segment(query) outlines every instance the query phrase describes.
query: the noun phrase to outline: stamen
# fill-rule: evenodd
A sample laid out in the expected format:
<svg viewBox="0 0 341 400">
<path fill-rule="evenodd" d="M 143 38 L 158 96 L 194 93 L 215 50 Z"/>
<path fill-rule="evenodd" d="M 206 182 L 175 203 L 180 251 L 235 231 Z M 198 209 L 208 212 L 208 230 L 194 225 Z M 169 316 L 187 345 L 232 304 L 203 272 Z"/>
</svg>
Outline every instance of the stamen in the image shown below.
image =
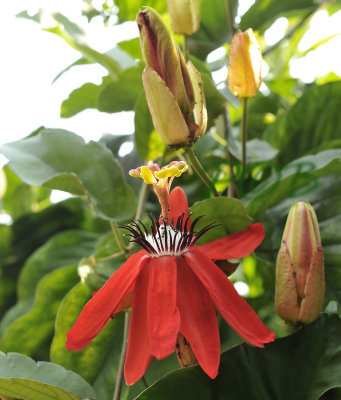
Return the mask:
<svg viewBox="0 0 341 400">
<path fill-rule="evenodd" d="M 162 223 L 160 224 L 159 219 L 152 216 L 150 216 L 151 223 L 150 228 L 150 232 L 141 220 L 131 221 L 133 223 L 119 227 L 129 231 L 127 236 L 131 237 L 130 242 L 135 242 L 139 244 L 152 256 L 156 257 L 166 255 L 180 255 L 185 252 L 204 234 L 211 229 L 220 225 L 213 222 L 196 232 L 194 230 L 197 223 L 201 220 L 202 216 L 195 218 L 188 231 L 188 226 L 190 219 L 189 215 L 185 218 L 186 213 L 182 213 L 177 219 L 174 227 L 173 223 L 169 223 L 166 219 L 162 219 Z"/>
</svg>

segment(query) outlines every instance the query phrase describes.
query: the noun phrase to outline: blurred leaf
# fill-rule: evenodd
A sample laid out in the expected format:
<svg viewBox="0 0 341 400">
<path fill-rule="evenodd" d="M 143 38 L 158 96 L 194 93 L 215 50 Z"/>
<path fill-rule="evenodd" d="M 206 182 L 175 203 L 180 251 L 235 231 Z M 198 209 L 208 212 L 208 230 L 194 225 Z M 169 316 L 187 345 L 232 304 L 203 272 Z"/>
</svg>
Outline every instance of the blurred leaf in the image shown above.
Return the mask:
<svg viewBox="0 0 341 400">
<path fill-rule="evenodd" d="M 269 208 L 275 205 L 287 196 L 292 195 L 305 185 L 309 183 L 312 185 L 310 189 L 305 188 L 305 190 L 310 190 L 316 186 L 316 179 L 323 176 L 333 173 L 340 173 L 341 169 L 341 150 L 327 150 L 312 156 L 308 156 L 297 159 L 288 164 L 281 170 L 276 171 L 267 179 L 258 185 L 254 190 L 250 192 L 244 197 L 243 202 L 247 207 L 247 211 L 253 218 L 257 218 Z"/>
<path fill-rule="evenodd" d="M 6 166 L 4 168 L 7 184 L 7 188 L 4 196 L 2 200 L 3 204 L 3 208 L 14 220 L 25 214 L 31 213 L 32 211 L 36 212 L 49 205 L 50 190 L 46 188 L 32 187 L 23 182 Z"/>
<path fill-rule="evenodd" d="M 157 12 L 161 14 L 167 11 L 166 1 L 162 0 L 132 0 L 128 1 L 122 0 L 115 0 L 115 4 L 119 9 L 118 15 L 120 22 L 129 21 L 135 21 L 136 15 L 140 9 L 144 6 L 148 6 L 154 8 Z"/>
<path fill-rule="evenodd" d="M 92 83 L 87 83 L 78 88 L 74 90 L 70 93 L 68 98 L 63 101 L 61 106 L 60 115 L 63 118 L 69 118 L 86 109 L 98 109 L 98 97 L 101 91 L 108 83 L 113 81 L 110 77 L 104 77 L 101 85 L 96 85 Z"/>
<path fill-rule="evenodd" d="M 293 12 L 297 15 L 300 11 L 304 13 L 302 19 L 307 14 L 318 8 L 319 6 L 315 0 L 288 0 L 279 2 L 275 0 L 257 0 L 242 17 L 239 27 L 243 31 L 249 28 L 263 32 L 278 18 Z"/>
<path fill-rule="evenodd" d="M 341 321 L 338 315 L 329 315 L 323 314 L 313 323 L 304 327 L 292 335 L 277 340 L 273 343 L 267 344 L 264 350 L 244 344 L 233 348 L 222 355 L 218 377 L 213 381 L 203 372 L 199 366 L 185 368 L 173 372 L 161 379 L 142 393 L 138 398 L 139 400 L 174 399 L 178 400 L 193 399 L 225 399 L 227 394 L 231 399 L 266 400 L 288 400 L 316 400 L 329 389 L 341 386 L 340 376 L 341 366 L 341 344 L 339 338 L 341 334 Z"/>
<path fill-rule="evenodd" d="M 19 397 L 24 400 L 56 400 L 71 400 L 82 399 L 85 397 L 95 397 L 95 393 L 91 387 L 87 382 L 74 372 L 65 370 L 63 367 L 49 362 L 36 362 L 28 357 L 17 353 L 10 353 L 6 355 L 0 352 L 0 392 L 5 395 Z"/>
<path fill-rule="evenodd" d="M 48 16 L 54 19 L 57 24 L 57 26 L 49 28 L 44 28 L 44 30 L 55 34 L 60 37 L 73 48 L 80 52 L 88 60 L 92 62 L 98 63 L 108 70 L 112 77 L 116 78 L 121 69 L 120 64 L 108 54 L 102 54 L 90 47 L 86 42 L 86 37 L 85 33 L 81 27 L 71 21 L 63 15 L 59 13 L 53 13 Z M 17 17 L 29 19 L 42 23 L 43 13 L 41 9 L 37 14 L 32 17 L 28 15 L 27 10 L 17 15 Z"/>
<path fill-rule="evenodd" d="M 22 353 L 31 356 L 36 356 L 41 347 L 51 340 L 54 332 L 55 319 L 60 303 L 67 292 L 79 281 L 79 277 L 77 273 L 77 266 L 60 268 L 46 275 L 38 284 L 35 296 L 35 301 L 33 307 L 29 312 L 15 320 L 6 331 L 2 337 L 0 343 L 1 350 L 5 352 L 14 351 Z"/>
<path fill-rule="evenodd" d="M 114 158 L 111 152 L 102 145 L 92 141 L 86 144 L 82 138 L 69 131 L 57 129 L 46 129 L 34 137 L 3 145 L 0 149 L 9 160 L 9 167 L 25 182 L 32 185 L 43 185 L 56 189 L 67 191 L 79 195 L 87 195 L 100 217 L 110 220 L 125 220 L 133 215 L 136 203 L 136 199 L 131 187 L 125 183 L 120 165 Z"/>
<path fill-rule="evenodd" d="M 325 142 L 335 139 L 339 139 L 339 133 L 341 129 L 341 115 L 339 111 L 341 108 L 341 82 L 333 82 L 322 86 L 313 86 L 304 92 L 301 98 L 284 114 L 279 117 L 274 123 L 269 126 L 264 135 L 265 140 L 275 147 L 281 150 L 279 157 L 279 161 L 281 165 L 301 156 Z"/>
<path fill-rule="evenodd" d="M 136 101 L 143 91 L 142 80 L 142 65 L 127 69 L 120 73 L 118 81 L 110 82 L 105 85 L 99 93 L 97 107 L 101 111 L 112 113 L 123 111 L 134 110 Z"/>
<path fill-rule="evenodd" d="M 50 357 L 52 361 L 76 372 L 93 385 L 97 394 L 97 398 L 103 400 L 111 400 L 115 383 L 119 359 L 121 350 L 123 326 L 123 316 L 117 317 L 110 321 L 96 338 L 86 348 L 81 351 L 68 351 L 65 346 L 66 334 L 73 324 L 80 313 L 83 307 L 91 297 L 91 293 L 87 286 L 83 283 L 79 283 L 65 297 L 57 314 L 55 335 L 51 347 Z"/>
<path fill-rule="evenodd" d="M 17 293 L 18 297 L 18 303 L 7 312 L 0 325 L 0 336 L 2 336 L 10 325 L 18 318 L 29 311 L 33 304 L 35 292 L 38 282 L 47 274 L 56 269 L 67 266 L 77 265 L 82 258 L 90 256 L 95 250 L 98 239 L 98 235 L 80 231 L 67 231 L 54 236 L 41 247 L 28 259 L 23 268 L 19 277 Z"/>
<path fill-rule="evenodd" d="M 127 68 L 131 67 L 135 65 L 135 60 L 128 54 L 130 53 L 125 51 L 119 47 L 115 47 L 104 54 L 117 61 L 123 70 Z M 75 66 L 94 64 L 97 61 L 90 60 L 82 57 L 69 65 L 59 73 L 57 75 L 53 80 L 52 83 L 56 82 L 63 74 Z"/>
<path fill-rule="evenodd" d="M 197 216 L 203 216 L 196 226 L 196 230 L 199 230 L 213 222 L 219 225 L 205 233 L 199 243 L 206 243 L 244 229 L 251 224 L 251 220 L 247 214 L 246 210 L 240 200 L 222 197 L 221 197 L 207 199 L 196 203 L 189 209 L 194 214 L 191 218 L 192 222 Z"/>
<path fill-rule="evenodd" d="M 202 78 L 207 108 L 208 118 L 208 129 L 214 124 L 214 120 L 221 114 L 223 106 L 226 101 L 225 97 L 221 94 L 215 86 L 210 76 L 206 74 L 201 75 Z"/>
<path fill-rule="evenodd" d="M 200 16 L 200 27 L 198 31 L 189 37 L 189 48 L 191 53 L 202 60 L 204 60 L 209 53 L 232 39 L 231 34 L 232 29 L 229 25 L 229 20 L 227 10 L 227 2 L 224 0 L 212 0 L 210 1 L 201 1 Z M 232 19 L 236 14 L 238 2 L 235 0 L 231 0 Z"/>
<path fill-rule="evenodd" d="M 135 139 L 136 149 L 140 157 L 144 160 L 153 160 L 157 158 L 163 154 L 166 148 L 166 146 L 162 141 L 155 130 L 153 124 L 152 120 L 144 93 L 142 93 L 138 99 L 136 104 L 134 121 L 135 123 Z"/>
<path fill-rule="evenodd" d="M 142 55 L 141 50 L 140 41 L 139 37 L 124 41 L 120 42 L 116 45 L 130 55 L 135 59 L 139 59 L 140 60 L 142 59 Z"/>
</svg>

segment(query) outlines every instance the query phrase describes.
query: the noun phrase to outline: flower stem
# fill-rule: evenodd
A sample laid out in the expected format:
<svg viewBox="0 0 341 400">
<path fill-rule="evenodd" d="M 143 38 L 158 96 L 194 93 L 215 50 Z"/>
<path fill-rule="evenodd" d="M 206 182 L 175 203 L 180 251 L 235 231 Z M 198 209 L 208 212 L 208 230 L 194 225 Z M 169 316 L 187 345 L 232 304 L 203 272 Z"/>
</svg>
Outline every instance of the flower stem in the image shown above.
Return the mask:
<svg viewBox="0 0 341 400">
<path fill-rule="evenodd" d="M 201 179 L 209 188 L 215 197 L 218 197 L 219 195 L 213 183 L 208 175 L 205 171 L 197 157 L 191 147 L 187 147 L 186 146 L 185 151 L 190 162 L 193 168 L 198 175 Z"/>
<path fill-rule="evenodd" d="M 246 150 L 247 130 L 247 98 L 243 98 L 242 101 L 242 105 L 243 109 L 242 112 L 241 131 L 242 151 L 242 167 L 243 173 L 245 173 L 246 161 Z"/>
<path fill-rule="evenodd" d="M 124 329 L 122 345 L 120 361 L 118 370 L 117 375 L 115 388 L 113 400 L 119 400 L 121 395 L 123 382 L 123 378 L 124 366 L 127 348 L 130 319 L 130 313 L 126 312 L 125 314 Z"/>
<path fill-rule="evenodd" d="M 188 40 L 188 36 L 184 34 L 183 36 L 182 45 L 182 49 L 184 57 L 186 62 L 189 60 L 189 53 Z"/>
</svg>

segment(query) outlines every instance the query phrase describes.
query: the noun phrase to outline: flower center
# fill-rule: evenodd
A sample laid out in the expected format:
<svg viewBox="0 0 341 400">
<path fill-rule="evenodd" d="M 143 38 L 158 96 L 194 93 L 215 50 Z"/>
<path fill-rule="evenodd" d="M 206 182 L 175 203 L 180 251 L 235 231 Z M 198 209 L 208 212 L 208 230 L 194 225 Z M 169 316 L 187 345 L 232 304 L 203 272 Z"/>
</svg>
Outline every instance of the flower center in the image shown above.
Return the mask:
<svg viewBox="0 0 341 400">
<path fill-rule="evenodd" d="M 128 225 L 121 226 L 121 228 L 127 229 L 130 233 L 126 235 L 131 237 L 131 242 L 139 243 L 151 256 L 156 257 L 167 255 L 180 255 L 188 251 L 189 248 L 194 245 L 199 238 L 210 229 L 215 227 L 218 224 L 212 223 L 203 228 L 198 231 L 194 231 L 195 226 L 202 217 L 202 216 L 197 217 L 191 224 L 189 215 L 186 219 L 184 213 L 178 217 L 178 219 L 174 225 L 166 220 L 161 220 L 161 224 L 155 217 L 150 216 L 151 222 L 150 229 L 149 231 L 142 221 L 134 221 Z"/>
</svg>

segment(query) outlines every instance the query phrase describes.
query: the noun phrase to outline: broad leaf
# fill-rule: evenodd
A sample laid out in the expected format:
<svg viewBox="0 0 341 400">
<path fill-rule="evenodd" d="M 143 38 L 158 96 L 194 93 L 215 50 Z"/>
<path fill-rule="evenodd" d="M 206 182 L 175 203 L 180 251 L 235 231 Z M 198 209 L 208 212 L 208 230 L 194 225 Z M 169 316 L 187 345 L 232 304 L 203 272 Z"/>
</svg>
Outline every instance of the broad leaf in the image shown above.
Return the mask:
<svg viewBox="0 0 341 400">
<path fill-rule="evenodd" d="M 313 323 L 304 327 L 294 334 L 277 340 L 273 343 L 266 345 L 265 349 L 254 348 L 246 344 L 237 346 L 222 354 L 218 378 L 212 380 L 197 366 L 174 371 L 151 386 L 138 397 L 139 400 L 154 400 L 159 399 L 168 400 L 203 399 L 207 400 L 226 399 L 227 394 L 230 399 L 267 400 L 302 400 L 316 400 L 324 393 L 332 388 L 341 387 L 340 375 L 341 371 L 341 343 L 339 339 L 341 334 L 341 320 L 337 314 L 329 315 L 323 314 Z"/>
<path fill-rule="evenodd" d="M 128 1 L 124 0 L 116 0 L 115 3 L 119 9 L 118 16 L 121 22 L 129 20 L 135 21 L 136 15 L 141 7 L 145 6 L 149 6 L 155 9 L 159 13 L 163 13 L 167 11 L 166 4 L 165 0 L 132 0 Z"/>
<path fill-rule="evenodd" d="M 7 329 L 0 342 L 0 349 L 5 352 L 14 351 L 22 353 L 31 356 L 36 356 L 43 346 L 51 340 L 54 331 L 55 319 L 59 305 L 67 292 L 79 281 L 79 277 L 77 273 L 77 266 L 73 267 L 66 267 L 57 269 L 44 277 L 40 282 L 36 291 L 35 301 L 33 307 L 29 312 L 15 320 L 15 322 Z"/>
<path fill-rule="evenodd" d="M 100 216 L 105 219 L 114 220 L 123 220 L 132 216 L 135 209 L 136 200 L 132 189 L 125 182 L 121 168 L 110 151 L 100 144 L 92 141 L 86 144 L 82 138 L 68 131 L 55 129 L 46 129 L 33 137 L 2 145 L 0 149 L 9 160 L 9 167 L 25 182 L 32 185 L 44 185 L 51 188 L 67 191 L 74 194 L 87 196 Z"/>
<path fill-rule="evenodd" d="M 122 341 L 123 323 L 123 316 L 117 317 L 110 321 L 97 337 L 93 340 L 91 344 L 81 351 L 68 351 L 65 346 L 66 334 L 73 324 L 80 313 L 83 307 L 91 297 L 91 292 L 87 286 L 83 283 L 79 283 L 65 297 L 60 307 L 56 321 L 56 326 L 55 335 L 51 346 L 50 357 L 52 361 L 62 365 L 66 368 L 70 369 L 78 373 L 90 383 L 93 384 L 99 399 L 104 400 L 111 400 L 119 361 Z"/>
<path fill-rule="evenodd" d="M 317 3 L 313 0 L 288 0 L 284 1 L 270 0 L 257 0 L 241 18 L 240 27 L 241 30 L 245 30 L 251 28 L 263 31 L 269 27 L 279 16 L 283 17 L 287 13 L 295 11 L 297 13 L 299 11 L 307 13 L 311 12 L 318 7 Z"/>
<path fill-rule="evenodd" d="M 67 231 L 54 236 L 35 252 L 32 255 L 27 261 L 24 266 L 19 277 L 17 289 L 17 294 L 18 300 L 17 304 L 8 311 L 1 322 L 0 329 L 0 336 L 2 336 L 8 327 L 18 318 L 29 311 L 33 304 L 36 288 L 40 280 L 47 274 L 61 267 L 68 266 L 77 265 L 82 258 L 88 257 L 94 252 L 98 239 L 98 235 L 80 231 Z"/>
<path fill-rule="evenodd" d="M 203 216 L 203 217 L 196 226 L 196 230 L 199 230 L 213 222 L 219 225 L 205 233 L 199 243 L 205 243 L 238 231 L 244 229 L 251 224 L 251 220 L 247 214 L 246 210 L 240 200 L 223 197 L 219 197 L 217 198 L 212 198 L 201 201 L 193 205 L 189 210 L 194 214 L 191 218 L 192 222 L 196 217 Z"/>
<path fill-rule="evenodd" d="M 264 137 L 271 145 L 280 150 L 279 159 L 281 165 L 301 156 L 329 141 L 339 139 L 341 127 L 341 116 L 339 111 L 341 108 L 341 82 L 334 82 L 321 86 L 313 86 L 305 91 L 301 98 L 284 114 L 279 117 L 274 123 L 269 126 L 264 135 Z"/>
<path fill-rule="evenodd" d="M 254 190 L 250 192 L 244 197 L 243 202 L 247 207 L 247 212 L 255 219 L 269 208 L 275 205 L 287 196 L 295 194 L 303 186 L 308 184 L 315 185 L 317 178 L 333 173 L 339 173 L 341 170 L 341 150 L 327 150 L 312 156 L 308 156 L 295 160 L 282 169 L 274 173 L 266 180 L 257 186 Z"/>
<path fill-rule="evenodd" d="M 72 371 L 68 371 L 59 365 L 42 361 L 37 363 L 28 357 L 17 353 L 9 353 L 6 355 L 0 352 L 0 393 L 9 396 L 19 398 L 23 400 L 77 400 L 86 397 L 95 398 L 95 393 L 89 384 L 81 377 Z"/>
</svg>

